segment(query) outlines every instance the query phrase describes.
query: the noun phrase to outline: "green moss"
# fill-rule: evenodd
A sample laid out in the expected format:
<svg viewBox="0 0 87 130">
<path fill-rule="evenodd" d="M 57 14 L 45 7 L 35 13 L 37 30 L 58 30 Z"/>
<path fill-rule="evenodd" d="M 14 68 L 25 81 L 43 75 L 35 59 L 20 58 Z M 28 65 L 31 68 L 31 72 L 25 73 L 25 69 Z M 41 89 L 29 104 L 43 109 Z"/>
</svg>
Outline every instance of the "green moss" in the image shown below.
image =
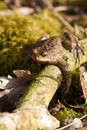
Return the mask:
<svg viewBox="0 0 87 130">
<path fill-rule="evenodd" d="M 60 119 L 61 125 L 62 125 L 65 120 L 65 119 L 69 118 L 71 119 L 74 118 L 72 119 L 76 118 L 80 118 L 82 115 L 82 113 L 75 112 L 74 110 L 67 108 L 66 107 L 62 105 L 62 107 L 60 111 L 54 114 L 59 121 Z"/>
<path fill-rule="evenodd" d="M 42 13 L 33 15 L 34 16 L 25 16 L 21 17 L 16 15 L 12 16 L 6 16 L 0 17 L 0 52 L 0 75 L 4 75 L 11 74 L 13 69 L 26 69 L 26 65 L 24 64 L 26 56 L 26 53 L 30 45 L 35 43 L 40 37 L 47 34 L 54 35 L 59 35 L 61 25 L 58 20 L 54 17 L 52 13 L 51 14 L 48 10 L 44 10 Z"/>
<path fill-rule="evenodd" d="M 7 7 L 4 1 L 0 0 L 0 10 L 6 10 L 7 8 Z"/>
<path fill-rule="evenodd" d="M 76 97 L 81 96 L 82 92 L 82 89 L 80 83 L 80 76 L 79 78 L 80 74 L 79 69 L 75 69 L 72 73 L 72 84 L 70 90 L 71 91 L 73 96 L 78 96 Z"/>
</svg>

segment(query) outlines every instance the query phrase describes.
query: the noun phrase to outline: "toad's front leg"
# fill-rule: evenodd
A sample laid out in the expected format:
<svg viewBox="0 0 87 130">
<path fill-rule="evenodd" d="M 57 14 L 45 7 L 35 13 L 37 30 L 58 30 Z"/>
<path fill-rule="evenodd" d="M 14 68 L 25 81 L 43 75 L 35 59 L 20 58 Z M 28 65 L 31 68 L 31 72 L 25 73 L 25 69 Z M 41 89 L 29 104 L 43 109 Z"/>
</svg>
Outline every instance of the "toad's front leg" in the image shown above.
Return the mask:
<svg viewBox="0 0 87 130">
<path fill-rule="evenodd" d="M 63 38 L 62 43 L 63 47 L 73 53 L 74 58 L 75 57 L 77 63 L 77 59 L 80 63 L 80 56 L 85 54 L 84 53 L 84 52 L 82 48 L 78 43 L 78 38 L 72 34 L 66 31 L 65 30 L 64 35 L 66 37 Z"/>
<path fill-rule="evenodd" d="M 64 98 L 67 94 L 69 90 L 71 84 L 72 78 L 71 71 L 69 65 L 66 61 L 62 59 L 59 59 L 55 61 L 49 61 L 49 64 L 53 64 L 59 67 L 63 75 L 63 84 L 62 82 L 63 90 L 63 96 Z"/>
</svg>

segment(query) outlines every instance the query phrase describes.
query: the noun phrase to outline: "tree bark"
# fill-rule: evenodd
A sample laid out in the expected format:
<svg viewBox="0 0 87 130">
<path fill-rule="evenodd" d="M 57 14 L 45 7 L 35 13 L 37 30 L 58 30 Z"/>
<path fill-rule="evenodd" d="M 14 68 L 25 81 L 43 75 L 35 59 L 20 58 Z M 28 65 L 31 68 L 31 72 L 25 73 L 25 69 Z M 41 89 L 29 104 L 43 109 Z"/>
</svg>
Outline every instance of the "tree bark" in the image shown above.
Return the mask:
<svg viewBox="0 0 87 130">
<path fill-rule="evenodd" d="M 31 84 L 29 85 L 27 90 L 21 101 L 16 110 L 12 113 L 1 113 L 0 116 L 0 130 L 21 130 L 53 130 L 58 127 L 59 127 L 59 122 L 56 118 L 51 115 L 50 114 L 47 109 L 50 102 L 53 96 L 60 85 L 62 81 L 62 74 L 60 70 L 56 66 L 52 65 L 49 65 L 45 67 Z M 68 57 L 68 58 L 67 62 L 69 63 L 71 70 L 72 71 L 78 67 L 78 63 L 76 63 L 75 59 L 74 59 L 72 54 L 67 51 L 66 50 L 65 56 Z M 80 64 L 82 64 L 85 62 L 87 62 L 87 39 L 85 39 L 78 42 L 82 45 L 85 55 L 80 57 Z"/>
</svg>

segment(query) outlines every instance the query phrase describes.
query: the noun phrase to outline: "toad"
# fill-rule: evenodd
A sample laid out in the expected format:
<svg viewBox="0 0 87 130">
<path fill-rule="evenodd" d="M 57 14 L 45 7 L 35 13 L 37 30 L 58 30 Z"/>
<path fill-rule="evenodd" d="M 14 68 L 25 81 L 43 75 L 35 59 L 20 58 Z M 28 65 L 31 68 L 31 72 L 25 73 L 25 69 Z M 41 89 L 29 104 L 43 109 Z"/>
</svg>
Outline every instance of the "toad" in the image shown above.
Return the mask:
<svg viewBox="0 0 87 130">
<path fill-rule="evenodd" d="M 74 56 L 77 62 L 77 59 L 79 62 L 80 58 L 80 54 L 84 54 L 83 50 L 82 49 L 78 43 L 78 41 L 77 37 L 76 37 L 70 33 L 66 31 L 65 33 L 64 31 L 64 35 L 65 37 L 63 39 L 57 36 L 49 37 L 44 38 L 39 40 L 35 45 L 35 46 L 32 51 L 32 59 L 36 61 L 37 62 L 44 64 L 50 64 L 55 65 L 59 67 L 63 75 L 64 81 L 65 90 L 63 94 L 63 96 L 65 96 L 69 90 L 72 79 L 71 72 L 69 65 L 65 59 L 64 60 L 65 55 L 65 51 L 66 49 L 73 53 Z"/>
</svg>

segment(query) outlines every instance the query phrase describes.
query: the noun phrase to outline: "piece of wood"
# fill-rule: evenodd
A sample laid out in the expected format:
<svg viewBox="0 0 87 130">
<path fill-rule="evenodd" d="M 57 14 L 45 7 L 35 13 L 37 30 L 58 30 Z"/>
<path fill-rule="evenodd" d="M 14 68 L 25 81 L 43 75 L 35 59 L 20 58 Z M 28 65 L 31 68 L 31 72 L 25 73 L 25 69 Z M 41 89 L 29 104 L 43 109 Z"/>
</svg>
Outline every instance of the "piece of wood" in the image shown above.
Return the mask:
<svg viewBox="0 0 87 130">
<path fill-rule="evenodd" d="M 45 107 L 46 108 L 47 108 L 53 96 L 60 85 L 62 81 L 62 75 L 58 68 L 58 67 L 51 65 L 53 66 L 49 65 L 45 67 L 38 76 L 30 85 L 30 87 L 28 87 L 28 89 L 24 96 L 20 105 L 20 108 L 24 108 L 31 104 L 33 106 L 37 106 L 41 105 Z"/>
</svg>

